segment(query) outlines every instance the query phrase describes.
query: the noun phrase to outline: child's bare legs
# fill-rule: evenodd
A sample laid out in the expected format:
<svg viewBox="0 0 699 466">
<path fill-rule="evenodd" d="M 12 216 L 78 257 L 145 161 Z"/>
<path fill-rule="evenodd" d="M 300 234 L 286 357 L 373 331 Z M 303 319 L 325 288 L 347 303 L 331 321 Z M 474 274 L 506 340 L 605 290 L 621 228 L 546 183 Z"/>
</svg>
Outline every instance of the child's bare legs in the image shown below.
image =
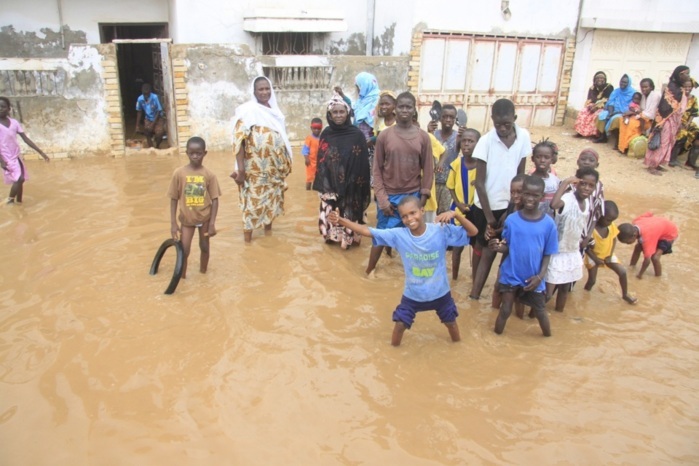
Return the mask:
<svg viewBox="0 0 699 466">
<path fill-rule="evenodd" d="M 495 326 L 494 330 L 496 334 L 500 334 L 504 331 L 505 325 L 507 320 L 511 315 L 514 298 L 514 291 L 507 291 L 502 293 L 502 302 L 498 316 L 496 320 Z"/>
<path fill-rule="evenodd" d="M 181 225 L 181 238 L 180 240 L 182 245 L 184 256 L 181 278 L 185 280 L 186 276 L 188 262 L 188 258 L 191 250 L 191 245 L 194 234 L 196 227 L 192 226 Z"/>
<path fill-rule="evenodd" d="M 556 301 L 555 310 L 559 312 L 563 312 L 566 304 L 568 294 L 570 289 L 571 283 L 567 283 L 565 284 L 561 284 L 557 286 L 557 296 Z"/>
<path fill-rule="evenodd" d="M 250 243 L 252 240 L 252 230 L 244 230 L 244 240 L 246 243 Z"/>
<path fill-rule="evenodd" d="M 403 335 L 407 327 L 406 328 L 405 324 L 397 320 L 395 323 L 391 341 L 392 346 L 399 346 L 402 340 Z"/>
<path fill-rule="evenodd" d="M 551 336 L 550 324 L 547 311 L 546 311 L 542 301 L 541 305 L 537 305 L 532 307 L 532 311 L 537 319 L 539 323 L 541 329 L 544 336 L 549 337 Z"/>
<path fill-rule="evenodd" d="M 461 257 L 464 247 L 454 247 L 452 251 L 452 276 L 455 281 L 458 277 L 460 267 Z"/>
<path fill-rule="evenodd" d="M 13 183 L 10 190 L 8 202 L 13 202 L 20 203 L 22 202 L 23 190 L 24 176 L 23 178 L 23 174 L 17 181 Z"/>
<path fill-rule="evenodd" d="M 372 271 L 373 272 L 384 248 L 383 246 L 372 246 L 370 253 L 369 262 L 365 272 L 368 276 Z"/>
<path fill-rule="evenodd" d="M 489 248 L 482 248 L 480 260 L 475 275 L 472 289 L 469 296 L 472 299 L 479 299 L 483 287 L 489 274 L 496 255 L 496 253 Z"/>
<path fill-rule="evenodd" d="M 264 230 L 266 234 L 267 234 L 272 231 L 272 222 L 268 223 L 270 224 L 264 225 Z"/>
<path fill-rule="evenodd" d="M 199 229 L 199 245 L 201 253 L 200 258 L 200 273 L 206 273 L 207 271 L 210 254 L 210 245 L 208 233 L 208 222 L 205 222 Z"/>
<path fill-rule="evenodd" d="M 651 257 L 651 261 L 653 266 L 655 275 L 656 277 L 660 277 L 662 274 L 661 258 L 663 254 L 662 250 L 658 249 Z"/>
<path fill-rule="evenodd" d="M 621 289 L 622 293 L 622 298 L 626 301 L 631 304 L 635 304 L 638 299 L 628 294 L 628 286 L 627 273 L 625 268 L 623 265 L 616 263 L 611 263 L 606 265 L 618 275 Z"/>
<path fill-rule="evenodd" d="M 480 260 L 482 252 L 482 247 L 477 243 L 472 245 L 472 264 L 471 262 L 472 270 L 472 282 L 475 281 L 476 274 Z"/>
<path fill-rule="evenodd" d="M 308 182 L 306 184 L 306 190 L 309 191 L 311 190 L 312 183 Z"/>
<path fill-rule="evenodd" d="M 454 322 L 446 323 L 444 324 L 447 328 L 452 341 L 457 342 L 461 340 L 459 328 L 455 320 Z"/>
<path fill-rule="evenodd" d="M 598 269 L 598 266 L 596 265 L 588 270 L 588 278 L 586 283 L 584 287 L 585 290 L 589 291 L 595 286 Z M 622 285 L 622 291 L 626 288 Z M 624 282 L 626 282 L 626 278 L 624 276 Z M 618 265 L 617 263 L 613 265 Z M 625 269 L 624 274 L 625 276 Z M 620 278 L 621 281 L 621 275 Z M 625 295 L 625 290 L 624 293 Z"/>
</svg>

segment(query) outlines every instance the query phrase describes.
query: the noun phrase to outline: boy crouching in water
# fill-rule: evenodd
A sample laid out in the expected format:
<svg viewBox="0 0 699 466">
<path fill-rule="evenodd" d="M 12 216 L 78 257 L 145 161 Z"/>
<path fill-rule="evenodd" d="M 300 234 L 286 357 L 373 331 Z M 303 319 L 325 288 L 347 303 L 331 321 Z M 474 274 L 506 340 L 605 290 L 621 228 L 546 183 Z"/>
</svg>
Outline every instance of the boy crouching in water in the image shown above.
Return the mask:
<svg viewBox="0 0 699 466">
<path fill-rule="evenodd" d="M 374 246 L 388 246 L 397 250 L 401 256 L 406 277 L 402 299 L 393 314 L 394 327 L 391 344 L 399 347 L 405 330 L 411 328 L 417 312 L 435 309 L 441 321 L 447 326 L 452 341 L 460 341 L 460 333 L 455 319 L 458 315 L 455 303 L 451 295 L 446 265 L 446 250 L 448 246 L 459 247 L 468 245 L 468 236 L 476 236 L 477 228 L 459 212 L 449 211 L 441 214 L 434 220 L 440 224 L 426 224 L 424 218 L 424 210 L 420 205 L 420 199 L 413 196 L 405 196 L 398 205 L 398 212 L 405 227 L 382 230 L 371 228 L 342 218 L 334 211 L 328 217 L 330 222 L 341 225 L 363 236 L 372 237 Z M 451 219 L 456 219 L 462 226 L 450 225 Z"/>
<path fill-rule="evenodd" d="M 666 218 L 654 216 L 651 212 L 647 212 L 634 220 L 632 224 L 626 223 L 620 225 L 618 238 L 620 242 L 627 244 L 636 243 L 630 262 L 630 267 L 635 267 L 642 252 L 644 258 L 640 269 L 636 277 L 640 280 L 652 262 L 656 278 L 662 276 L 661 255 L 672 254 L 672 246 L 678 235 L 678 229 L 676 225 Z"/>
<path fill-rule="evenodd" d="M 200 273 L 206 273 L 209 259 L 209 238 L 216 234 L 215 223 L 218 207 L 218 199 L 221 194 L 216 175 L 202 165 L 203 159 L 207 153 L 205 141 L 199 137 L 192 137 L 187 142 L 186 151 L 190 163 L 174 171 L 168 192 L 168 196 L 171 200 L 170 206 L 171 228 L 172 238 L 177 241 L 179 235 L 184 253 L 184 258 L 181 278 L 186 278 L 187 264 L 195 229 L 199 229 L 199 245 L 201 250 Z M 179 202 L 179 218 L 181 229 L 177 222 L 177 210 Z"/>
<path fill-rule="evenodd" d="M 545 184 L 542 178 L 527 175 L 524 180 L 521 195 L 522 208 L 506 217 L 501 240 L 492 238 L 489 242 L 489 247 L 496 252 L 502 252 L 505 256 L 500 268 L 498 287 L 502 295 L 502 302 L 494 330 L 498 334 L 503 333 L 507 319 L 511 314 L 515 296 L 522 305 L 531 306 L 532 312 L 538 321 L 544 336 L 551 336 L 549 319 L 545 308 L 545 279 L 551 255 L 558 252 L 558 233 L 553 218 L 539 210 L 539 204 L 544 195 Z"/>
</svg>

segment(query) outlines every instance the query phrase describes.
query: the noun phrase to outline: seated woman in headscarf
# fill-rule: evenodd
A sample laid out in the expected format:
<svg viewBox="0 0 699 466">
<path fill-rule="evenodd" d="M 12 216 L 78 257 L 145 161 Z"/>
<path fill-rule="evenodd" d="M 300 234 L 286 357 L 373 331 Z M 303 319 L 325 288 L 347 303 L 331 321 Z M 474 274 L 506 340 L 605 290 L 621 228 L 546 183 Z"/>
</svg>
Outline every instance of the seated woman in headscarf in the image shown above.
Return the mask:
<svg viewBox="0 0 699 466">
<path fill-rule="evenodd" d="M 625 153 L 629 147 L 629 143 L 636 137 L 641 135 L 645 131 L 650 129 L 655 117 L 661 96 L 660 92 L 656 91 L 654 83 L 651 78 L 643 78 L 640 83 L 642 97 L 639 109 L 629 118 L 624 118 L 620 120 L 619 127 L 619 136 L 617 148 L 620 152 Z"/>
<path fill-rule="evenodd" d="M 291 147 L 285 128 L 285 119 L 278 106 L 270 80 L 263 75 L 253 79 L 252 90 L 253 98 L 236 109 L 234 120 L 234 152 L 236 156 L 236 171 L 231 175 L 240 188 L 240 207 L 243 219 L 244 238 L 246 242 L 251 242 L 253 230 L 262 227 L 267 231 L 271 231 L 273 220 L 284 213 L 284 192 L 287 188 L 285 180 L 291 171 Z"/>
<path fill-rule="evenodd" d="M 575 130 L 581 137 L 599 136 L 597 125 L 598 116 L 603 110 L 614 88 L 612 85 L 607 83 L 607 77 L 604 72 L 598 71 L 593 78 L 593 83 L 588 92 L 587 99 L 582 110 L 578 114 L 575 124 Z"/>
<path fill-rule="evenodd" d="M 679 155 L 686 151 L 688 155 L 685 165 L 689 169 L 699 170 L 697 163 L 697 159 L 699 155 L 699 128 L 693 120 L 699 115 L 699 104 L 696 96 L 691 94 L 692 90 L 699 86 L 695 80 L 690 77 L 683 84 L 683 89 L 687 97 L 687 103 L 685 111 L 682 116 L 680 129 L 677 135 L 675 144 L 669 165 L 674 166 L 680 165 L 676 160 Z"/>
<path fill-rule="evenodd" d="M 683 82 L 690 79 L 688 66 L 677 66 L 673 72 L 661 98 L 655 120 L 655 131 L 660 131 L 660 146 L 656 149 L 648 149 L 644 162 L 650 174 L 661 175 L 659 170 L 663 170 L 662 165 L 668 164 L 680 128 L 681 120 L 687 104 L 687 97 L 682 87 Z"/>
<path fill-rule="evenodd" d="M 342 218 L 363 224 L 366 210 L 370 204 L 371 192 L 369 181 L 370 174 L 367 145 L 364 134 L 355 126 L 351 122 L 349 105 L 339 95 L 335 95 L 328 105 L 327 110 L 328 125 L 320 135 L 316 174 L 312 189 L 319 192 L 320 202 L 319 229 L 326 242 L 339 242 L 343 249 L 347 249 L 353 244 L 359 244 L 360 236 L 349 229 L 338 224 L 334 225 L 328 221 L 328 216 L 331 211 L 337 210 Z"/>
<path fill-rule="evenodd" d="M 609 133 L 619 128 L 619 122 L 622 115 L 628 111 L 634 95 L 637 91 L 632 87 L 630 77 L 625 73 L 620 80 L 619 84 L 619 88 L 613 90 L 607 102 L 604 111 L 598 117 L 597 128 L 600 135 L 594 142 L 599 143 L 607 142 Z"/>
</svg>

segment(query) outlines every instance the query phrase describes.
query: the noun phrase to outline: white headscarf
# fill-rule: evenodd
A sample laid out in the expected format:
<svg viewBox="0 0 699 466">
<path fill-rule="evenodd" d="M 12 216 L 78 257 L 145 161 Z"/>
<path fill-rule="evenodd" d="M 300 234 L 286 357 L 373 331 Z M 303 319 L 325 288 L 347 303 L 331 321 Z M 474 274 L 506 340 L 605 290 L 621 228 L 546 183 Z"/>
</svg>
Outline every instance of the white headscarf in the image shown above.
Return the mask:
<svg viewBox="0 0 699 466">
<path fill-rule="evenodd" d="M 281 136 L 285 144 L 288 158 L 292 161 L 292 156 L 291 145 L 285 127 L 285 118 L 279 108 L 271 81 L 266 76 L 259 76 L 252 80 L 251 87 L 251 91 L 252 99 L 241 105 L 236 109 L 233 122 L 233 127 L 237 124 L 238 120 L 242 120 L 246 128 L 249 129 L 253 126 L 263 126 L 278 132 Z M 257 102 L 254 92 L 255 82 L 261 78 L 267 80 L 269 84 L 271 92 L 269 102 L 270 108 Z"/>
</svg>

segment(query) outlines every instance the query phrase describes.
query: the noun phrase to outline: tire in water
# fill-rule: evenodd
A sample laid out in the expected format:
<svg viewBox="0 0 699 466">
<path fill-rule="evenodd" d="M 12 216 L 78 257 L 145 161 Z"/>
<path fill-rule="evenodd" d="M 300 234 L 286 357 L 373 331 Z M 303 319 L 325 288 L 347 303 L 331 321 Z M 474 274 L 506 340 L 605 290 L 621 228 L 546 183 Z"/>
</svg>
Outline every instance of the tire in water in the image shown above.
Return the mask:
<svg viewBox="0 0 699 466">
<path fill-rule="evenodd" d="M 172 278 L 167 288 L 164 293 L 168 295 L 173 294 L 181 278 L 184 259 L 184 252 L 181 243 L 170 238 L 163 242 L 156 253 L 150 269 L 150 275 L 154 275 L 157 274 L 160 263 L 163 256 L 167 249 L 174 246 L 176 251 L 176 262 Z"/>
</svg>

